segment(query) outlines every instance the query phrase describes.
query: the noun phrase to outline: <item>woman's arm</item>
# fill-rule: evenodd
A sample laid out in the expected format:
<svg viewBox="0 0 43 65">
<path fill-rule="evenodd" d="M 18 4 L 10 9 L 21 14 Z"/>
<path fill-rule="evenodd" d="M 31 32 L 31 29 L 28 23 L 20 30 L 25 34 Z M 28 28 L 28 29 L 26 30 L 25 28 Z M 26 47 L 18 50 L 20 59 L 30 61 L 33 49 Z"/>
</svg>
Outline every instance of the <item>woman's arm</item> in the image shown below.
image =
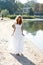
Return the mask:
<svg viewBox="0 0 43 65">
<path fill-rule="evenodd" d="M 23 30 L 23 26 L 21 26 L 22 34 L 24 37 Z"/>
<path fill-rule="evenodd" d="M 12 35 L 14 34 L 16 28 L 14 24 L 14 29 Z"/>
</svg>

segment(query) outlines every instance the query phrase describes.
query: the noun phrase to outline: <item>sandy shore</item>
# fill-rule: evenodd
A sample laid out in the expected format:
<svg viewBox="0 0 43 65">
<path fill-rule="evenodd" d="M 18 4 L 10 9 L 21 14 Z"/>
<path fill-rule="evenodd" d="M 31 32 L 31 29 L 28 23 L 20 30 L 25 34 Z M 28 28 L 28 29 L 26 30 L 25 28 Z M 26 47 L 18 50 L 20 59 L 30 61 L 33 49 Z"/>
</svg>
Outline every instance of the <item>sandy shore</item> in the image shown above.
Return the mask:
<svg viewBox="0 0 43 65">
<path fill-rule="evenodd" d="M 0 65 L 43 65 L 43 53 L 41 53 L 41 51 L 29 40 L 25 37 L 24 42 L 24 47 L 23 56 L 17 56 L 13 53 L 7 50 L 8 44 L 9 39 L 11 38 L 12 30 L 13 30 L 12 25 L 14 21 L 14 20 L 7 19 L 3 18 L 5 19 L 3 20 L 0 19 Z"/>
</svg>

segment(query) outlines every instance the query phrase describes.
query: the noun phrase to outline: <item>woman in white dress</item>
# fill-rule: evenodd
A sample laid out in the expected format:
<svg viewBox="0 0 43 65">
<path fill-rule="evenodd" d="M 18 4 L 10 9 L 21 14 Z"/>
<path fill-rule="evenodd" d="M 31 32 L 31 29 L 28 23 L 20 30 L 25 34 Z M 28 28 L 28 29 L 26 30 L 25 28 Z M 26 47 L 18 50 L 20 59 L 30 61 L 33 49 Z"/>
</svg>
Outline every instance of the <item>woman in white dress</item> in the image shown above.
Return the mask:
<svg viewBox="0 0 43 65">
<path fill-rule="evenodd" d="M 14 31 L 13 31 L 11 40 L 9 44 L 9 49 L 14 49 L 16 54 L 17 55 L 18 55 L 22 54 L 23 48 L 24 41 L 23 43 L 24 40 L 23 39 L 24 34 L 23 33 L 22 21 L 22 17 L 20 15 L 18 16 L 17 16 L 15 20 L 16 20 L 16 23 L 14 27 Z"/>
</svg>

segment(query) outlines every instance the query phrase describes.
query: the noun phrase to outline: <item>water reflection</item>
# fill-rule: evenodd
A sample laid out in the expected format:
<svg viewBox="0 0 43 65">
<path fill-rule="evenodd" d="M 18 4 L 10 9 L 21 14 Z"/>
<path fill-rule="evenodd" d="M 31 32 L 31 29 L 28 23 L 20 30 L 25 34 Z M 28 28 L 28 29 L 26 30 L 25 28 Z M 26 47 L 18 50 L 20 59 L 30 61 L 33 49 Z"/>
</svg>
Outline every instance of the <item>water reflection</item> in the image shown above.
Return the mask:
<svg viewBox="0 0 43 65">
<path fill-rule="evenodd" d="M 35 31 L 42 30 L 43 30 L 43 21 L 27 21 L 23 23 L 23 27 L 26 31 L 31 32 L 34 34 L 37 32 Z"/>
<path fill-rule="evenodd" d="M 24 31 L 25 36 L 35 44 L 43 53 L 43 31 L 42 30 L 38 30 L 36 33 L 36 35 L 32 35 L 32 33 L 28 33 L 27 35 L 27 31 Z"/>
<path fill-rule="evenodd" d="M 25 34 L 27 38 L 31 40 L 43 53 L 43 21 L 26 21 L 23 23 L 23 27 L 25 31 L 26 30 L 25 32 L 24 30 L 24 34 Z"/>
</svg>

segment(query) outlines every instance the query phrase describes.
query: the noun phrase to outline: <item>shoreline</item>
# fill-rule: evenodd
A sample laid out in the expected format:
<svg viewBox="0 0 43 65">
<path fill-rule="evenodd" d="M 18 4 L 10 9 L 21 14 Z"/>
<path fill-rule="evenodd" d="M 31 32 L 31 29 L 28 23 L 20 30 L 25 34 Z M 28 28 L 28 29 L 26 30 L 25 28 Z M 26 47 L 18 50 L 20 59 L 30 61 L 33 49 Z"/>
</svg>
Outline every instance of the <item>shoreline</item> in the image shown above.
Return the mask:
<svg viewBox="0 0 43 65">
<path fill-rule="evenodd" d="M 6 19 L 4 23 L 4 20 L 0 21 L 0 32 L 1 30 L 0 35 L 0 65 L 43 65 L 43 53 L 41 53 L 41 51 L 35 46 L 33 42 L 29 40 L 25 37 L 24 43 L 24 47 L 23 56 L 18 57 L 14 54 L 11 52 L 7 50 L 8 45 L 8 41 L 10 37 L 11 39 L 11 34 L 13 29 L 12 26 L 13 23 L 15 23 L 11 21 L 13 20 Z"/>
</svg>

